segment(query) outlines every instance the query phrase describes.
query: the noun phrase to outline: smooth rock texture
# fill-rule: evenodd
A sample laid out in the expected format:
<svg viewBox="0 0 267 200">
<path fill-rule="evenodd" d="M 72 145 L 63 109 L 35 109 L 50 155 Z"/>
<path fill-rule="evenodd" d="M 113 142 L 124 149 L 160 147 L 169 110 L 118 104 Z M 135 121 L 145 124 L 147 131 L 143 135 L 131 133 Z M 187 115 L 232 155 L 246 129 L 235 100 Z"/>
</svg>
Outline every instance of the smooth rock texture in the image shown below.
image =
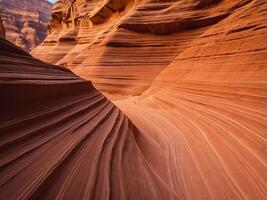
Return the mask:
<svg viewBox="0 0 267 200">
<path fill-rule="evenodd" d="M 253 12 L 266 7 L 264 0 L 238 0 L 234 1 L 228 0 L 217 1 L 219 0 L 207 1 L 200 0 L 158 1 L 153 0 L 145 1 L 123 0 L 117 1 L 90 1 L 74 0 L 72 4 L 58 1 L 54 7 L 50 24 L 50 33 L 42 45 L 31 53 L 42 60 L 55 64 L 66 66 L 82 77 L 92 80 L 97 87 L 106 94 L 113 94 L 108 97 L 115 99 L 132 96 L 139 95 L 150 87 L 151 83 L 159 73 L 171 63 L 181 53 L 189 49 L 193 42 L 202 36 L 206 32 L 211 32 L 212 27 L 225 21 L 229 20 L 230 16 L 242 14 L 247 16 L 249 24 L 253 17 Z M 240 34 L 247 33 L 242 31 L 235 33 L 235 38 Z M 244 27 L 248 26 L 248 31 L 254 29 L 248 25 L 243 24 Z M 101 16 L 101 20 L 97 21 L 97 16 Z M 122 4 L 121 8 L 115 5 Z M 260 16 L 264 16 L 263 10 Z M 230 31 L 232 27 L 226 28 Z M 248 23 L 245 18 L 244 23 Z"/>
<path fill-rule="evenodd" d="M 5 96 L 1 97 L 0 104 L 4 114 L 0 118 L 0 127 L 2 146 L 0 160 L 0 197 L 9 197 L 13 199 L 89 199 L 171 200 L 265 200 L 267 196 L 266 173 L 266 139 L 267 65 L 267 2 L 263 0 L 138 0 L 88 1 L 76 0 L 71 1 L 58 1 L 54 8 L 49 28 L 50 32 L 44 43 L 32 52 L 34 56 L 51 63 L 62 65 L 62 68 L 46 64 L 22 53 L 16 48 L 7 44 L 3 39 L 1 43 L 8 51 L 0 51 L 0 78 Z M 92 81 L 93 85 L 110 99 L 112 103 L 105 98 L 91 85 L 70 72 L 66 67 L 82 77 Z M 102 103 L 96 103 L 99 96 L 107 105 L 107 109 L 101 109 Z M 98 96 L 92 97 L 95 92 Z"/>
<path fill-rule="evenodd" d="M 13 43 L 23 48 L 27 51 L 30 51 L 40 44 L 45 38 L 47 34 L 47 26 L 50 19 L 52 8 L 52 4 L 46 0 L 0 0 L 0 11 L 2 18 L 3 24 L 5 28 L 6 32 L 6 38 Z"/>
<path fill-rule="evenodd" d="M 36 60 L 23 50 L 0 38 L 0 89 L 2 93 L 0 100 L 0 190 L 0 199 L 137 199 L 160 199 L 164 197 L 168 199 L 177 199 L 177 193 L 170 189 L 162 179 L 157 175 L 156 170 L 159 166 L 165 167 L 163 153 L 159 147 L 151 141 L 145 140 L 139 131 L 119 109 L 92 86 L 91 82 L 82 79 L 75 75 L 71 71 Z M 153 153 L 150 158 L 146 159 L 144 152 L 148 152 L 147 147 Z M 160 161 L 155 159 L 163 157 Z"/>
</svg>

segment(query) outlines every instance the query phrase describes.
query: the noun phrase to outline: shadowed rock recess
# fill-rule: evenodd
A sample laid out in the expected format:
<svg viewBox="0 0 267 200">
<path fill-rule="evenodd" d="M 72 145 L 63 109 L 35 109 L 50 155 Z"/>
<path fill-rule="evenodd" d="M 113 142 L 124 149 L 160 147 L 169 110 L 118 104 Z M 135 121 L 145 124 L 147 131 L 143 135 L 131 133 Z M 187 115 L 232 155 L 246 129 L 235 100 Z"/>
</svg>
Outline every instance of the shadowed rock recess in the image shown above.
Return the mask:
<svg viewBox="0 0 267 200">
<path fill-rule="evenodd" d="M 267 195 L 266 178 L 266 139 L 267 123 L 266 118 L 267 86 L 266 73 L 267 49 L 267 2 L 263 0 L 114 0 L 59 0 L 54 6 L 47 39 L 31 53 L 42 61 L 38 60 L 4 39 L 0 38 L 0 133 L 0 199 L 30 199 L 155 200 L 265 200 Z"/>
</svg>

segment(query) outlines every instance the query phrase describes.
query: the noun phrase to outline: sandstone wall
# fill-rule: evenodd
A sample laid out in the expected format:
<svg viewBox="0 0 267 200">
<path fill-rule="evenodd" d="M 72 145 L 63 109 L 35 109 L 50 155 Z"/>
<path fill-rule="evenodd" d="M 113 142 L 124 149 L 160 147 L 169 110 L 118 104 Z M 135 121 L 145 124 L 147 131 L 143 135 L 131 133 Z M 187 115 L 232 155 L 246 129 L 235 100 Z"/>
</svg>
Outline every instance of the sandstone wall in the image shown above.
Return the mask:
<svg viewBox="0 0 267 200">
<path fill-rule="evenodd" d="M 47 24 L 50 19 L 51 12 L 52 8 L 52 4 L 45 0 L 2 0 L 0 3 L 0 8 L 4 27 L 5 27 L 7 39 L 13 43 L 23 48 L 28 51 L 32 50 L 44 40 L 47 34 Z"/>
<path fill-rule="evenodd" d="M 266 78 L 267 42 L 267 2 L 262 0 L 188 0 L 92 1 L 72 0 L 74 1 L 59 1 L 54 8 L 49 28 L 50 32 L 43 44 L 33 51 L 33 55 L 49 62 L 62 65 L 63 69 L 49 65 L 19 53 L 14 46 L 7 52 L 0 49 L 1 68 L 0 81 L 7 85 L 4 99 L 4 114 L 0 122 L 1 138 L 0 175 L 0 197 L 37 199 L 41 197 L 45 199 L 94 199 L 217 200 L 263 200 L 267 197 L 266 177 L 266 122 L 267 82 Z M 90 96 L 96 92 L 90 84 L 89 90 L 81 90 L 80 84 L 85 82 L 69 72 L 66 66 L 85 79 L 91 79 L 94 85 L 110 99 L 120 110 L 101 95 L 94 97 Z M 20 98 L 14 98 L 10 105 L 10 96 L 29 98 L 22 105 Z M 27 93 L 26 97 L 18 92 L 26 89 Z M 1 39 L 0 44 L 5 46 L 6 42 Z M 35 94 L 31 87 L 37 88 Z"/>
<path fill-rule="evenodd" d="M 33 55 L 45 61 L 56 64 L 66 66 L 82 77 L 92 80 L 99 89 L 108 94 L 112 94 L 112 98 L 118 98 L 128 96 L 139 95 L 147 89 L 156 76 L 176 59 L 179 55 L 185 51 L 189 51 L 194 43 L 198 40 L 208 47 L 210 42 L 208 37 L 206 40 L 200 39 L 214 30 L 215 32 L 217 26 L 222 23 L 228 25 L 228 21 L 242 13 L 247 12 L 248 23 L 255 23 L 248 21 L 252 20 L 252 12 L 250 8 L 255 10 L 265 8 L 264 1 L 260 0 L 242 0 L 234 1 L 224 0 L 220 1 L 216 0 L 205 1 L 199 0 L 183 1 L 155 1 L 151 0 L 147 1 L 126 0 L 108 1 L 90 1 L 74 0 L 72 1 L 58 1 L 54 8 L 49 27 L 50 33 L 42 45 L 32 52 Z M 262 25 L 245 25 L 240 31 L 232 31 L 228 28 L 229 33 L 226 33 L 228 38 L 235 34 L 234 40 L 238 41 L 238 34 L 242 35 L 249 31 L 253 31 L 257 27 Z M 226 46 L 231 43 L 215 43 L 215 44 Z M 230 23 L 235 27 L 234 22 Z M 264 22 L 254 22 L 259 24 Z M 258 30 L 254 33 L 258 34 Z"/>
</svg>

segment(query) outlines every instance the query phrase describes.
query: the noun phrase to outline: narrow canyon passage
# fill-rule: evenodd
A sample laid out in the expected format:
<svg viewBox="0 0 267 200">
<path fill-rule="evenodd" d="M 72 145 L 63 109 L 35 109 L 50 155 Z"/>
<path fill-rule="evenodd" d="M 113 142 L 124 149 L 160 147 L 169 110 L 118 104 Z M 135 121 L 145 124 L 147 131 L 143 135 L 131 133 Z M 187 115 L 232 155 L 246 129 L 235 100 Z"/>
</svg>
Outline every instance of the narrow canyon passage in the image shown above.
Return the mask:
<svg viewBox="0 0 267 200">
<path fill-rule="evenodd" d="M 1 91 L 6 95 L 1 98 L 0 128 L 1 132 L 0 155 L 0 197 L 6 199 L 170 199 L 265 199 L 266 189 L 264 181 L 264 172 L 266 168 L 265 151 L 265 133 L 266 127 L 265 104 L 260 93 L 237 95 L 236 91 L 228 88 L 228 92 L 216 92 L 187 89 L 176 91 L 170 88 L 155 94 L 114 101 L 115 105 L 94 88 L 90 82 L 81 79 L 68 70 L 44 63 L 33 58 L 28 54 L 5 40 L 0 38 L 0 46 L 6 48 L 0 51 L 1 66 Z M 265 89 L 261 84 L 257 84 L 253 91 Z"/>
<path fill-rule="evenodd" d="M 266 68 L 267 52 L 267 2 L 263 0 L 174 0 L 170 1 L 144 0 L 87 1 L 81 0 L 74 0 L 70 2 L 58 1 L 54 6 L 48 35 L 44 42 L 29 54 L 0 36 L 0 141 L 0 199 L 41 199 L 128 200 L 265 200 L 267 195 L 266 175 L 267 87 L 267 72 Z"/>
<path fill-rule="evenodd" d="M 137 137 L 141 135 L 139 131 L 125 115 L 112 103 L 92 86 L 91 82 L 82 79 L 75 75 L 71 71 L 36 60 L 27 53 L 4 39 L 0 38 L 0 55 L 1 62 L 0 67 L 0 88 L 4 95 L 0 99 L 1 106 L 0 123 L 0 195 L 1 199 L 137 199 L 178 199 L 177 191 L 172 190 L 162 179 L 149 163 L 150 159 L 145 159 L 142 145 L 138 144 Z M 157 145 L 151 143 L 149 146 L 155 159 L 163 153 L 160 149 L 156 155 Z M 164 165 L 161 170 L 167 170 Z"/>
</svg>

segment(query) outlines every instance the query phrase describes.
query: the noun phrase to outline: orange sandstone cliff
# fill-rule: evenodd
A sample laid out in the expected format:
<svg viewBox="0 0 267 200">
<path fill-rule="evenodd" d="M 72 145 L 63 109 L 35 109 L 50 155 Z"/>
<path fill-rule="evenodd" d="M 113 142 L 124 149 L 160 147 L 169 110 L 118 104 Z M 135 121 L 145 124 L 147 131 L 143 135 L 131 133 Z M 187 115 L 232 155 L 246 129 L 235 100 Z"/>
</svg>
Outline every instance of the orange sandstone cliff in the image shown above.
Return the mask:
<svg viewBox="0 0 267 200">
<path fill-rule="evenodd" d="M 47 24 L 50 19 L 52 8 L 52 4 L 46 0 L 0 0 L 0 10 L 3 22 L 6 32 L 6 38 L 13 43 L 23 48 L 28 51 L 32 50 L 44 40 L 47 34 Z"/>
<path fill-rule="evenodd" d="M 144 1 L 139 0 L 95 1 L 74 0 L 72 1 L 58 1 L 55 5 L 49 27 L 50 33 L 42 45 L 31 53 L 35 56 L 48 62 L 65 66 L 71 69 L 82 77 L 92 80 L 101 91 L 122 96 L 140 95 L 146 89 L 150 87 L 151 83 L 160 72 L 168 66 L 181 55 L 189 54 L 189 50 L 196 51 L 191 53 L 191 61 L 195 60 L 205 51 L 206 57 L 210 56 L 209 63 L 217 65 L 212 58 L 235 54 L 240 55 L 252 42 L 251 53 L 255 49 L 262 48 L 254 46 L 257 44 L 265 47 L 265 24 L 266 4 L 264 0 L 190 0 L 156 1 L 152 0 Z M 248 57 L 253 60 L 253 56 Z"/>
<path fill-rule="evenodd" d="M 0 199 L 62 199 L 171 200 L 265 200 L 267 195 L 266 176 L 266 137 L 267 123 L 266 119 L 267 85 L 266 75 L 267 47 L 267 2 L 263 0 L 125 0 L 59 0 L 54 7 L 49 25 L 49 33 L 44 42 L 33 51 L 32 55 L 44 61 L 39 61 L 3 39 L 0 39 L 0 87 L 3 95 L 0 99 L 1 112 L 0 119 Z M 62 65 L 58 67 L 51 64 Z"/>
</svg>

